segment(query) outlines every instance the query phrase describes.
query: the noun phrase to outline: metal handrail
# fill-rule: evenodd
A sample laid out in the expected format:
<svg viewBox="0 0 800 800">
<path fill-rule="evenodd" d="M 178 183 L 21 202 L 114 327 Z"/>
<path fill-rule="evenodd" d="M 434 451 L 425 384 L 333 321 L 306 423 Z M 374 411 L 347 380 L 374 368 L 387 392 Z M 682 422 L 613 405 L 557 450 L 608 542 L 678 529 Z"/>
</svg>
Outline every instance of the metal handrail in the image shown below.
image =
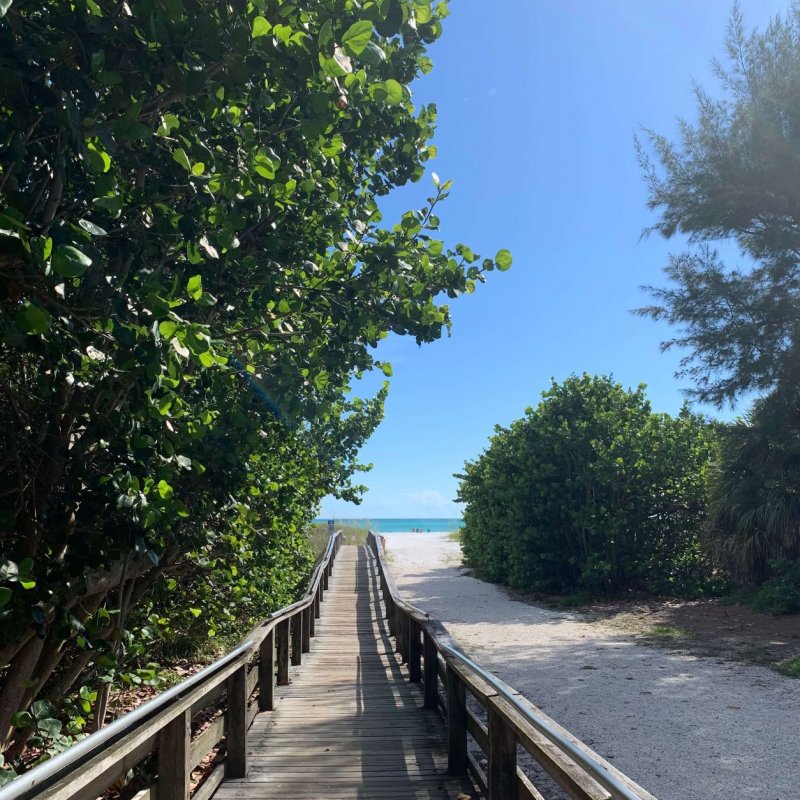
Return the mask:
<svg viewBox="0 0 800 800">
<path fill-rule="evenodd" d="M 516 697 L 509 686 L 475 662 L 454 645 L 443 642 L 434 627 L 444 630 L 442 623 L 431 619 L 429 614 L 401 597 L 393 579 L 387 582 L 392 602 L 412 616 L 431 638 L 437 649 L 446 659 L 450 656 L 491 686 L 536 730 L 583 768 L 589 776 L 612 795 L 612 800 L 642 800 L 641 794 L 633 791 L 623 783 L 610 771 L 608 766 L 590 751 L 584 751 L 553 727 L 547 719 L 536 714 Z M 383 546 L 382 538 L 372 533 L 376 551 L 375 555 L 381 563 L 385 575 L 391 577 Z"/>
<path fill-rule="evenodd" d="M 274 612 L 231 651 L 188 678 L 149 700 L 51 758 L 19 776 L 4 787 L 0 788 L 0 800 L 25 800 L 30 793 L 52 784 L 66 776 L 71 769 L 100 753 L 106 747 L 129 733 L 138 725 L 148 721 L 193 690 L 197 689 L 231 664 L 240 659 L 246 662 L 255 652 L 260 642 L 281 619 L 307 607 L 313 602 L 325 569 L 330 561 L 342 531 L 338 531 L 329 537 L 326 550 L 311 576 L 304 598 Z"/>
<path fill-rule="evenodd" d="M 43 784 L 50 783 L 59 778 L 59 774 L 95 755 L 108 745 L 130 731 L 131 727 L 150 718 L 245 654 L 250 653 L 255 647 L 255 643 L 246 641 L 227 654 L 193 675 L 149 700 L 51 758 L 16 778 L 0 790 L 0 800 L 17 800 Z"/>
<path fill-rule="evenodd" d="M 475 673 L 514 706 L 517 711 L 540 733 L 584 768 L 591 778 L 612 794 L 613 800 L 642 800 L 641 795 L 632 791 L 614 776 L 603 763 L 594 758 L 588 753 L 575 746 L 573 742 L 561 734 L 546 721 L 520 702 L 504 683 L 471 659 L 458 649 L 450 645 L 436 643 L 442 653 L 451 656 Z"/>
</svg>

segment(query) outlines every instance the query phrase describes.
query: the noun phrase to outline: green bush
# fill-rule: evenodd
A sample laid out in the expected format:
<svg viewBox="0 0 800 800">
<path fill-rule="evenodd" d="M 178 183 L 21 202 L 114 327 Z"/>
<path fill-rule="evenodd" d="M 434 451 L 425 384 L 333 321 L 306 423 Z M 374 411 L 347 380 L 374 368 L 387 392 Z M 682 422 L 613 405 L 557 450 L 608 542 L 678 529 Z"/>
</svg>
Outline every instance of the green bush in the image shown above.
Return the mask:
<svg viewBox="0 0 800 800">
<path fill-rule="evenodd" d="M 544 593 L 586 592 L 600 594 L 639 591 L 668 595 L 692 595 L 709 591 L 712 585 L 712 570 L 700 547 L 699 535 L 706 516 L 705 475 L 714 446 L 714 430 L 700 417 L 683 410 L 676 417 L 653 413 L 641 387 L 629 392 L 608 377 L 573 376 L 544 393 L 542 403 L 508 428 L 497 428 L 486 451 L 475 462 L 467 462 L 460 478 L 459 499 L 466 503 L 463 542 L 465 558 L 480 577 L 521 589 Z"/>
<path fill-rule="evenodd" d="M 749 604 L 754 610 L 779 615 L 800 613 L 800 561 L 778 560 L 772 562 L 771 567 L 772 575 L 762 583 L 749 600 Z"/>
</svg>

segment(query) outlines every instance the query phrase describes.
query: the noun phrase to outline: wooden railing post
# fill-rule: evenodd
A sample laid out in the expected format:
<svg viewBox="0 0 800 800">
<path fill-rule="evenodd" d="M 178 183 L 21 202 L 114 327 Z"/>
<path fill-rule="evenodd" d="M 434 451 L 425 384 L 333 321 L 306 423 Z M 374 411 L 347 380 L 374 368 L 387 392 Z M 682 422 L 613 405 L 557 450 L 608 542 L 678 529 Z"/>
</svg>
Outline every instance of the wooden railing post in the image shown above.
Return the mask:
<svg viewBox="0 0 800 800">
<path fill-rule="evenodd" d="M 173 720 L 158 733 L 158 780 L 157 787 L 158 797 L 164 800 L 187 800 L 189 793 L 191 734 L 191 711 L 186 710 Z"/>
<path fill-rule="evenodd" d="M 397 635 L 396 615 L 396 608 L 390 596 L 388 596 L 386 600 L 386 604 L 388 624 L 390 635 L 395 636 Z"/>
<path fill-rule="evenodd" d="M 325 591 L 327 591 L 329 587 L 329 582 L 330 566 L 332 562 L 329 562 L 325 569 L 323 571 L 323 579 L 322 584 Z"/>
<path fill-rule="evenodd" d="M 227 719 L 225 777 L 231 779 L 242 778 L 247 775 L 247 666 L 244 664 L 227 679 Z"/>
<path fill-rule="evenodd" d="M 517 788 L 517 738 L 515 732 L 489 698 L 488 713 L 488 729 L 489 745 L 487 774 L 488 782 L 488 800 L 503 800 L 516 796 Z"/>
<path fill-rule="evenodd" d="M 416 620 L 409 618 L 408 622 L 409 626 L 408 658 L 409 676 L 409 681 L 415 683 L 421 681 L 421 658 L 420 635 L 420 629 Z"/>
<path fill-rule="evenodd" d="M 276 627 L 277 641 L 277 659 L 278 663 L 277 674 L 277 686 L 284 686 L 289 684 L 289 619 L 279 621 Z"/>
<path fill-rule="evenodd" d="M 314 606 L 314 616 L 316 620 L 320 618 L 321 611 L 320 607 L 322 598 L 322 589 L 320 584 L 317 590 L 315 595 Z"/>
<path fill-rule="evenodd" d="M 448 774 L 457 775 L 465 774 L 467 770 L 467 720 L 466 693 L 464 684 L 457 672 L 448 665 L 446 673 L 447 718 L 448 740 Z"/>
<path fill-rule="evenodd" d="M 301 621 L 301 652 L 306 653 L 310 652 L 311 622 L 313 615 L 313 611 L 310 606 L 300 611 Z"/>
<path fill-rule="evenodd" d="M 274 710 L 275 663 L 274 640 L 274 628 L 265 637 L 260 644 L 259 655 L 259 712 Z"/>
<path fill-rule="evenodd" d="M 424 708 L 435 710 L 438 706 L 438 658 L 437 649 L 433 638 L 427 631 L 423 630 L 424 652 Z"/>
<path fill-rule="evenodd" d="M 302 661 L 302 612 L 295 612 L 291 618 L 291 664 L 294 666 L 301 665 Z"/>
</svg>

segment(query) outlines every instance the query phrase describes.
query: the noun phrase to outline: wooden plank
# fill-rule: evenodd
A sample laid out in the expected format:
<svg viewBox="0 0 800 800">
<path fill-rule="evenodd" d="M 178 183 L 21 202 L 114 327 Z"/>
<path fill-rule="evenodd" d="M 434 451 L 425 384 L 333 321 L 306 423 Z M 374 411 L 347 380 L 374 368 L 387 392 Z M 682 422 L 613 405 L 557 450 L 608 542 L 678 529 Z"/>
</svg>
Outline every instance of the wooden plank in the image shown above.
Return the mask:
<svg viewBox="0 0 800 800">
<path fill-rule="evenodd" d="M 291 636 L 291 664 L 298 667 L 302 662 L 302 612 L 297 612 L 290 618 Z"/>
<path fill-rule="evenodd" d="M 225 773 L 225 766 L 224 763 L 216 766 L 209 777 L 205 781 L 202 785 L 192 796 L 192 800 L 209 800 L 223 781 Z"/>
<path fill-rule="evenodd" d="M 189 762 L 191 770 L 210 752 L 225 734 L 226 728 L 226 715 L 222 714 L 194 739 L 191 744 Z"/>
<path fill-rule="evenodd" d="M 488 736 L 489 743 L 488 762 L 488 800 L 507 800 L 516 794 L 517 782 L 517 761 L 516 757 L 517 739 L 514 729 L 507 721 L 501 711 L 494 706 L 492 698 L 489 703 L 489 713 Z"/>
<path fill-rule="evenodd" d="M 364 549 L 344 548 L 331 577 L 322 616 L 315 628 L 314 647 L 291 672 L 292 683 L 275 689 L 273 714 L 257 716 L 249 735 L 249 771 L 246 779 L 222 783 L 214 800 L 245 799 L 271 800 L 368 797 L 389 800 L 436 797 L 455 800 L 459 793 L 473 797 L 472 785 L 463 777 L 447 777 L 446 733 L 440 715 L 422 712 L 424 700 L 420 684 L 407 682 L 392 651 L 386 623 L 379 614 L 379 584 L 375 562 L 364 557 Z"/>
<path fill-rule="evenodd" d="M 258 666 L 253 666 L 249 671 L 247 677 L 246 690 L 246 694 L 248 698 L 252 695 L 257 685 L 258 681 Z"/>
<path fill-rule="evenodd" d="M 489 734 L 488 730 L 469 708 L 467 711 L 467 730 L 484 753 L 488 756 L 489 750 Z"/>
<path fill-rule="evenodd" d="M 423 632 L 424 664 L 423 676 L 424 692 L 424 708 L 431 710 L 436 710 L 438 701 L 438 652 L 433 639 L 427 632 Z"/>
<path fill-rule="evenodd" d="M 281 621 L 276 627 L 275 631 L 277 644 L 277 660 L 278 664 L 277 681 L 277 686 L 284 686 L 289 684 L 289 619 Z"/>
<path fill-rule="evenodd" d="M 421 681 L 421 657 L 420 630 L 418 624 L 413 620 L 409 620 L 408 666 L 409 668 L 409 680 L 414 683 Z"/>
<path fill-rule="evenodd" d="M 539 792 L 530 780 L 518 766 L 517 769 L 517 800 L 546 800 L 544 796 Z"/>
<path fill-rule="evenodd" d="M 192 765 L 190 761 L 191 741 L 191 720 L 190 711 L 186 710 L 160 730 L 158 738 L 158 776 L 157 783 L 160 800 L 187 800 L 189 793 L 189 778 Z"/>
<path fill-rule="evenodd" d="M 246 664 L 229 677 L 227 687 L 227 724 L 225 774 L 227 778 L 244 778 L 247 773 L 247 714 L 248 710 Z"/>
<path fill-rule="evenodd" d="M 448 667 L 446 684 L 447 702 L 448 757 L 449 771 L 450 775 L 460 775 L 466 773 L 467 765 L 467 714 L 465 686 L 458 673 Z"/>
<path fill-rule="evenodd" d="M 274 710 L 275 670 L 274 631 L 270 631 L 262 641 L 259 650 L 259 710 L 264 711 L 270 711 Z"/>
<path fill-rule="evenodd" d="M 472 753 L 468 754 L 467 769 L 469 775 L 477 786 L 482 797 L 488 797 L 488 785 L 487 776 Z"/>
</svg>

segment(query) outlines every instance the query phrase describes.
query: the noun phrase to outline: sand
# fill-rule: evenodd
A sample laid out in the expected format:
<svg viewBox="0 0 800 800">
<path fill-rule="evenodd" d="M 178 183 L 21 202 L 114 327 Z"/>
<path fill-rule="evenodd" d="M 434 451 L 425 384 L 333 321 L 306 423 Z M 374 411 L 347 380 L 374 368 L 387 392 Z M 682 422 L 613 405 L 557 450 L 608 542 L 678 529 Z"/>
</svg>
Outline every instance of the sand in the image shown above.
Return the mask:
<svg viewBox="0 0 800 800">
<path fill-rule="evenodd" d="M 556 611 L 514 599 L 505 589 L 468 577 L 461 565 L 460 545 L 443 534 L 385 534 L 390 561 L 398 586 L 406 598 L 444 623 L 468 655 L 508 683 L 661 800 L 796 800 L 800 795 L 800 680 L 784 677 L 765 667 L 686 654 L 636 643 L 634 635 L 600 622 L 591 622 L 577 613 Z"/>
</svg>

